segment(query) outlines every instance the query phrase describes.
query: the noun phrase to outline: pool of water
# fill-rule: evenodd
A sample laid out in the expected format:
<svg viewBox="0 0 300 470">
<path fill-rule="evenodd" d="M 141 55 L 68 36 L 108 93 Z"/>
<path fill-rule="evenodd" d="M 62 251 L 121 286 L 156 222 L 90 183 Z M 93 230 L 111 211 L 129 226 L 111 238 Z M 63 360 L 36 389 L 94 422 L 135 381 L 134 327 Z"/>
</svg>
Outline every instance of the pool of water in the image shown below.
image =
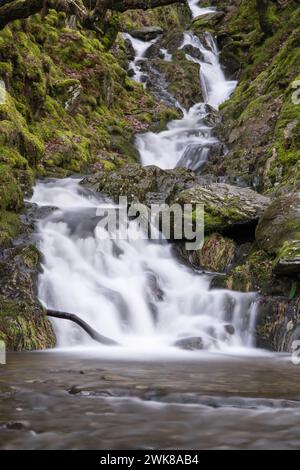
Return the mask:
<svg viewBox="0 0 300 470">
<path fill-rule="evenodd" d="M 74 353 L 70 352 L 19 353 L 9 354 L 7 365 L 0 367 L 0 448 L 5 449 L 205 449 L 295 449 L 300 447 L 300 380 L 299 367 L 292 364 L 289 357 L 278 355 L 243 357 L 210 354 L 183 356 L 173 360 L 167 359 L 136 361 L 104 358 L 91 351 Z"/>
</svg>

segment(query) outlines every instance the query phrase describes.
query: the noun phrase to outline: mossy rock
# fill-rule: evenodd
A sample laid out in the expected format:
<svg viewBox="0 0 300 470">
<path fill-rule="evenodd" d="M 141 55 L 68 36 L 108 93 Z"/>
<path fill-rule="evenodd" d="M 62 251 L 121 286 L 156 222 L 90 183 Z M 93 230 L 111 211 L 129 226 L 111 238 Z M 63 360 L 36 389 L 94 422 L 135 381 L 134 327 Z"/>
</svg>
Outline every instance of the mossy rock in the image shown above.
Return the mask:
<svg viewBox="0 0 300 470">
<path fill-rule="evenodd" d="M 256 240 L 260 247 L 270 254 L 276 256 L 274 263 L 274 269 L 277 274 L 294 274 L 300 272 L 300 265 L 299 261 L 300 253 L 299 245 L 300 235 L 300 193 L 298 192 L 276 198 L 264 213 L 260 220 L 256 230 Z"/>
<path fill-rule="evenodd" d="M 210 233 L 215 231 L 223 233 L 227 231 L 234 235 L 235 231 L 238 235 L 239 229 L 243 226 L 248 226 L 256 223 L 262 213 L 270 203 L 269 198 L 263 196 L 247 188 L 242 188 L 221 183 L 215 183 L 201 187 L 200 186 L 185 190 L 176 197 L 175 202 L 181 204 L 202 204 L 204 207 L 204 228 L 206 233 Z"/>
<path fill-rule="evenodd" d="M 203 269 L 211 272 L 222 273 L 228 270 L 235 257 L 236 245 L 234 241 L 217 233 L 214 233 L 205 237 L 203 245 L 201 249 L 193 251 L 187 251 L 183 248 L 180 250 L 184 257 L 190 264 L 197 269 Z"/>
<path fill-rule="evenodd" d="M 0 262 L 0 336 L 5 342 L 8 349 L 13 350 L 29 350 L 50 348 L 55 345 L 55 338 L 52 326 L 46 315 L 46 312 L 37 299 L 36 294 L 36 285 L 40 262 L 40 252 L 32 245 L 22 245 L 6 251 L 5 255 Z"/>
<path fill-rule="evenodd" d="M 82 185 L 86 185 L 116 200 L 121 196 L 127 196 L 129 203 L 134 202 L 140 202 L 149 205 L 152 203 L 171 201 L 176 193 L 189 186 L 196 178 L 195 174 L 190 170 L 181 168 L 177 168 L 173 170 L 163 170 L 155 166 L 150 166 L 144 167 L 139 164 L 126 164 L 112 171 L 102 171 L 87 177 L 82 181 Z"/>
<path fill-rule="evenodd" d="M 5 341 L 7 349 L 16 351 L 27 350 L 39 350 L 54 347 L 56 342 L 52 326 L 45 313 L 42 307 L 34 303 L 31 305 L 26 302 L 8 300 L 0 296 L 0 333 L 1 339 Z"/>
</svg>

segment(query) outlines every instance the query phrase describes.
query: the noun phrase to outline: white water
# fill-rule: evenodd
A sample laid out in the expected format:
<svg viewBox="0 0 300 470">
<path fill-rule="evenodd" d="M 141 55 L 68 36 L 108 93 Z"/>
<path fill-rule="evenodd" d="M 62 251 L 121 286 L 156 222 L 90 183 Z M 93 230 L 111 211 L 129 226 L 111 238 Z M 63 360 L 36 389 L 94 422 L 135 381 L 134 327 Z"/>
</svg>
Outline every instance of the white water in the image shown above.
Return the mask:
<svg viewBox="0 0 300 470">
<path fill-rule="evenodd" d="M 134 73 L 133 77 L 136 82 L 142 83 L 143 72 L 142 72 L 140 64 L 141 61 L 146 60 L 145 55 L 148 49 L 158 40 L 157 38 L 150 41 L 145 41 L 135 38 L 127 33 L 123 33 L 124 39 L 128 39 L 131 43 L 135 52 L 135 59 L 130 63 L 130 67 L 133 69 Z"/>
<path fill-rule="evenodd" d="M 253 331 L 255 320 L 255 294 L 243 294 L 222 290 L 210 290 L 210 277 L 205 274 L 197 273 L 179 263 L 172 253 L 172 247 L 166 242 L 153 242 L 136 238 L 135 225 L 131 226 L 131 239 L 117 241 L 98 239 L 95 230 L 97 223 L 96 210 L 98 206 L 110 204 L 80 186 L 78 180 L 68 178 L 37 183 L 31 202 L 39 205 L 57 207 L 47 217 L 39 222 L 40 248 L 44 256 L 43 271 L 39 280 L 39 297 L 48 308 L 75 313 L 102 334 L 120 342 L 123 347 L 121 353 L 127 355 L 133 352 L 134 357 L 147 354 L 163 353 L 176 358 L 174 342 L 186 337 L 201 337 L 206 350 L 221 351 L 240 351 L 253 346 Z M 216 107 L 229 96 L 235 83 L 226 81 L 219 62 L 217 49 L 211 37 L 207 35 L 205 46 L 190 33 L 185 33 L 182 47 L 190 44 L 202 53 L 204 61 L 199 61 L 202 86 L 207 102 L 195 105 L 179 120 L 172 121 L 165 132 L 158 134 L 148 133 L 136 138 L 143 165 L 151 163 L 164 168 L 172 168 L 180 161 L 191 168 L 196 167 L 207 157 L 210 145 L 216 144 L 217 140 L 212 135 L 212 129 L 205 124 L 209 104 Z M 65 320 L 53 320 L 59 347 L 90 345 L 95 344 L 79 327 Z M 141 77 L 137 59 L 143 58 L 150 44 L 134 39 L 133 44 L 137 54 L 135 62 L 137 79 Z M 235 333 L 231 336 L 224 327 L 229 323 L 235 327 Z M 196 2 L 190 2 L 193 6 L 196 13 Z"/>
<path fill-rule="evenodd" d="M 184 111 L 183 119 L 171 121 L 167 126 L 167 130 L 157 134 L 150 132 L 138 135 L 136 139 L 136 146 L 139 152 L 143 165 L 156 165 L 164 169 L 170 169 L 178 165 L 185 166 L 194 170 L 199 170 L 208 156 L 209 148 L 219 142 L 212 134 L 212 128 L 204 122 L 210 110 L 207 105 L 217 109 L 219 105 L 228 99 L 236 86 L 237 82 L 226 80 L 225 76 L 219 61 L 219 53 L 211 34 L 205 34 L 205 45 L 192 32 L 185 32 L 181 50 L 186 46 L 191 46 L 202 55 L 202 60 L 186 54 L 187 58 L 199 65 L 200 81 L 203 95 L 204 103 L 197 104 L 188 111 Z M 198 147 L 198 153 L 192 150 Z"/>
<path fill-rule="evenodd" d="M 213 7 L 208 7 L 206 8 L 200 7 L 200 0 L 190 0 L 188 1 L 190 9 L 192 13 L 193 18 L 195 18 L 199 16 L 214 12 L 216 9 Z"/>
<path fill-rule="evenodd" d="M 49 308 L 76 313 L 101 333 L 118 341 L 124 346 L 156 351 L 169 347 L 179 338 L 201 336 L 207 349 L 226 350 L 231 347 L 251 346 L 253 322 L 255 317 L 254 294 L 246 295 L 223 290 L 209 291 L 210 276 L 195 273 L 178 262 L 173 256 L 171 247 L 168 243 L 134 240 L 135 229 L 132 225 L 132 239 L 117 241 L 97 239 L 95 235 L 96 209 L 103 202 L 82 189 L 76 179 L 66 179 L 36 184 L 32 201 L 41 206 L 57 206 L 57 210 L 39 223 L 40 249 L 44 255 L 43 270 L 39 284 L 39 298 Z M 76 325 L 64 320 L 54 320 L 59 347 L 94 343 Z M 223 327 L 228 323 L 233 324 L 236 330 L 235 335 L 229 335 Z"/>
</svg>

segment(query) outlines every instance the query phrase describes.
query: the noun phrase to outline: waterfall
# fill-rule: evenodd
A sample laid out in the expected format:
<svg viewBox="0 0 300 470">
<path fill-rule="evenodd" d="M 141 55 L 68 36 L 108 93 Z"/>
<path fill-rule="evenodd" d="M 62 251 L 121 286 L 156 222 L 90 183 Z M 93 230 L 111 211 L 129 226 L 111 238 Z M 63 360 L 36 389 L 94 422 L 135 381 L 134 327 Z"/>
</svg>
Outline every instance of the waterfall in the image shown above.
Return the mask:
<svg viewBox="0 0 300 470">
<path fill-rule="evenodd" d="M 172 253 L 172 246 L 166 242 L 151 241 L 136 238 L 135 225 L 131 226 L 129 240 L 98 239 L 96 235 L 97 218 L 96 211 L 99 206 L 108 204 L 81 187 L 78 179 L 63 179 L 37 183 L 31 201 L 39 205 L 57 207 L 47 217 L 39 222 L 40 248 L 44 256 L 43 269 L 39 282 L 39 298 L 48 308 L 75 313 L 101 333 L 116 340 L 128 348 L 146 349 L 156 351 L 171 347 L 178 340 L 189 337 L 201 337 L 205 349 L 224 350 L 252 345 L 253 320 L 255 316 L 254 304 L 255 294 L 243 294 L 222 290 L 209 290 L 211 276 L 198 274 L 180 263 Z M 92 340 L 75 325 L 63 320 L 53 320 L 59 347 L 75 345 L 91 344 Z M 226 324 L 234 325 L 235 334 L 231 335 L 226 332 Z"/>
<path fill-rule="evenodd" d="M 207 118 L 211 112 L 211 107 L 217 109 L 219 105 L 228 99 L 236 86 L 237 82 L 226 79 L 219 60 L 219 53 L 215 42 L 210 34 L 204 34 L 203 42 L 191 32 L 185 32 L 180 49 L 185 50 L 185 46 L 190 46 L 198 53 L 193 56 L 186 52 L 186 58 L 198 64 L 204 102 L 195 105 L 188 111 L 184 111 L 183 119 L 170 121 L 166 130 L 159 133 L 147 132 L 136 137 L 136 146 L 140 154 L 141 160 L 144 165 L 156 165 L 164 169 L 169 169 L 178 166 L 186 166 L 195 171 L 200 169 L 205 162 L 204 157 L 207 161 L 210 148 L 219 143 L 218 139 L 213 136 L 211 125 L 207 124 Z M 193 154 L 186 155 L 190 148 L 194 150 Z M 198 54 L 202 59 L 197 58 Z M 197 147 L 198 152 L 194 152 Z"/>
<path fill-rule="evenodd" d="M 130 227 L 130 237 L 126 240 L 98 239 L 97 234 L 97 208 L 111 203 L 82 187 L 77 179 L 67 178 L 63 180 L 51 180 L 40 182 L 35 186 L 31 202 L 41 206 L 56 208 L 38 223 L 39 247 L 43 254 L 43 270 L 39 278 L 39 298 L 46 307 L 76 314 L 105 336 L 111 337 L 122 345 L 122 355 L 133 349 L 136 357 L 140 357 L 140 353 L 160 351 L 175 351 L 175 343 L 183 338 L 200 337 L 206 350 L 233 351 L 237 349 L 253 346 L 253 331 L 255 319 L 255 294 L 244 294 L 223 290 L 210 290 L 211 275 L 196 272 L 179 262 L 174 255 L 172 246 L 166 242 L 145 240 L 137 236 L 137 229 L 133 222 Z M 166 131 L 156 134 L 150 132 L 136 137 L 136 145 L 144 165 L 154 164 L 163 168 L 173 168 L 179 164 L 198 170 L 206 161 L 211 146 L 219 143 L 212 133 L 212 128 L 207 119 L 212 109 L 228 98 L 236 83 L 226 81 L 220 65 L 218 52 L 213 38 L 206 34 L 202 42 L 190 32 L 185 32 L 181 48 L 191 46 L 197 50 L 201 59 L 187 54 L 188 59 L 198 63 L 205 102 L 197 104 L 184 113 L 183 118 L 170 122 Z M 64 320 L 53 320 L 59 348 L 95 344 L 79 327 Z M 133 65 L 136 80 L 141 81 L 142 72 L 138 61 L 145 60 L 145 53 L 154 41 L 146 43 L 126 35 L 132 42 L 136 55 Z M 194 16 L 212 9 L 200 9 L 197 1 L 189 1 Z M 234 328 L 234 334 L 229 334 L 228 325 Z M 163 50 L 166 60 L 171 60 L 167 52 Z"/>
<path fill-rule="evenodd" d="M 193 18 L 210 13 L 215 12 L 216 9 L 214 7 L 210 7 L 204 8 L 199 6 L 200 2 L 200 0 L 190 0 L 188 1 L 192 16 Z"/>
</svg>

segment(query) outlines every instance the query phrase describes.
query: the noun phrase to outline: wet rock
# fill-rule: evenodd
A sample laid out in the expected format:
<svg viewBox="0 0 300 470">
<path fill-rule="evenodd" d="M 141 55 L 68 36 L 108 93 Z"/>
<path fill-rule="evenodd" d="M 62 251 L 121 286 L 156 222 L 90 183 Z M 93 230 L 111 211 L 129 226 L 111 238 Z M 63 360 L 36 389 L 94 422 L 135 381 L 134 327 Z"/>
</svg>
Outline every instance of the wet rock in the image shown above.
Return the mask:
<svg viewBox="0 0 300 470">
<path fill-rule="evenodd" d="M 264 296 L 259 299 L 257 305 L 257 318 L 255 330 L 256 338 L 256 346 L 274 351 L 283 352 L 292 352 L 293 348 L 293 341 L 299 340 L 300 322 L 300 297 L 293 301 L 290 300 L 284 297 L 278 297 Z"/>
<path fill-rule="evenodd" d="M 209 185 L 200 187 L 200 186 L 185 190 L 176 197 L 174 202 L 181 204 L 204 204 L 204 211 L 205 233 L 216 231 L 221 232 L 229 232 L 233 235 L 238 234 L 240 227 L 256 224 L 260 216 L 270 203 L 270 199 L 257 193 L 251 189 L 238 187 L 220 183 L 214 183 Z"/>
<path fill-rule="evenodd" d="M 24 429 L 28 428 L 28 424 L 24 422 L 20 422 L 12 421 L 6 424 L 6 428 L 12 430 L 24 430 Z"/>
<path fill-rule="evenodd" d="M 167 86 L 168 91 L 174 96 L 183 107 L 187 109 L 196 104 L 203 101 L 199 70 L 199 64 L 193 62 L 186 58 L 184 51 L 180 50 L 173 54 L 171 63 L 160 59 L 153 60 L 152 62 L 155 67 L 165 78 L 168 85 Z"/>
<path fill-rule="evenodd" d="M 4 340 L 8 349 L 17 350 L 27 349 L 28 350 L 49 348 L 55 346 L 55 339 L 53 330 L 50 322 L 46 316 L 43 308 L 37 299 L 36 294 L 36 280 L 39 272 L 40 260 L 40 255 L 37 249 L 31 245 L 21 245 L 8 251 L 0 263 L 0 339 Z"/>
<path fill-rule="evenodd" d="M 193 351 L 194 350 L 201 350 L 204 348 L 204 344 L 202 338 L 200 337 L 188 337 L 190 338 L 185 338 L 178 340 L 174 343 L 174 346 L 181 348 L 181 349 Z"/>
<path fill-rule="evenodd" d="M 130 32 L 131 36 L 138 39 L 145 41 L 150 41 L 154 39 L 163 34 L 163 29 L 159 27 L 155 26 L 147 26 Z"/>
<path fill-rule="evenodd" d="M 235 334 L 235 327 L 231 324 L 226 324 L 224 327 L 225 330 L 228 334 L 233 335 Z"/>
<path fill-rule="evenodd" d="M 300 273 L 300 192 L 291 194 L 288 194 L 275 199 L 262 216 L 256 230 L 256 240 L 260 247 L 271 255 L 276 255 L 276 259 L 274 263 L 274 270 L 277 275 L 292 275 Z"/>
<path fill-rule="evenodd" d="M 134 69 L 130 68 L 127 73 L 128 73 L 129 78 L 130 77 L 132 77 L 136 74 L 135 73 Z"/>
<path fill-rule="evenodd" d="M 236 245 L 234 241 L 224 237 L 217 233 L 214 233 L 207 237 L 206 237 L 202 248 L 194 251 L 186 250 L 185 245 L 180 246 L 180 252 L 184 259 L 197 269 L 201 268 L 207 271 L 222 273 L 228 270 L 235 256 L 236 249 Z"/>
<path fill-rule="evenodd" d="M 83 185 L 90 187 L 111 197 L 116 201 L 121 196 L 127 196 L 129 203 L 136 202 L 146 203 L 149 205 L 153 203 L 169 201 L 176 193 L 201 181 L 201 177 L 197 177 L 191 170 L 180 168 L 172 170 L 163 170 L 154 166 L 143 167 L 138 164 L 129 164 L 108 173 L 104 171 L 88 177 L 81 181 Z"/>
<path fill-rule="evenodd" d="M 201 61 L 204 61 L 204 57 L 201 51 L 197 48 L 192 46 L 193 45 L 187 44 L 189 45 L 185 45 L 182 49 L 185 53 Z"/>
<path fill-rule="evenodd" d="M 125 39 L 125 43 L 126 55 L 128 61 L 133 61 L 135 58 L 135 52 L 134 48 L 130 39 Z"/>
<path fill-rule="evenodd" d="M 192 27 L 197 29 L 197 30 L 201 29 L 205 30 L 214 27 L 224 16 L 224 12 L 220 11 L 216 11 L 214 12 L 210 12 L 203 15 L 199 16 L 194 19 Z"/>
</svg>

